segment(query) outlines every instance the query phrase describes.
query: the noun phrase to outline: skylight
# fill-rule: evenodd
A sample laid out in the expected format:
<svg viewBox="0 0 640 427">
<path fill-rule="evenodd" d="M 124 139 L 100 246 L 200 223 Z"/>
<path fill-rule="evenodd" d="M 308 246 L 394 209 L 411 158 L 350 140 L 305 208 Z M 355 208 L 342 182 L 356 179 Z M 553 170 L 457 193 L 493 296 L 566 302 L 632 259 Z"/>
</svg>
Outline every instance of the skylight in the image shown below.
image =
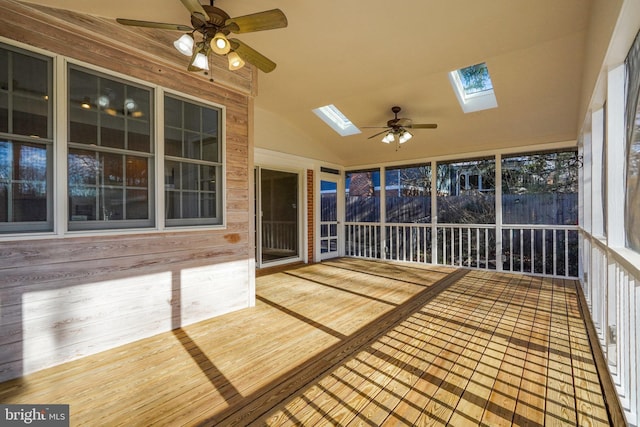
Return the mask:
<svg viewBox="0 0 640 427">
<path fill-rule="evenodd" d="M 332 104 L 313 109 L 314 113 L 334 130 L 342 136 L 347 136 L 361 133 L 361 131 L 339 110 Z"/>
<path fill-rule="evenodd" d="M 449 78 L 461 106 L 464 112 L 468 113 L 497 107 L 497 100 L 496 100 L 490 75 L 486 63 L 481 63 L 458 69 L 449 73 Z"/>
</svg>

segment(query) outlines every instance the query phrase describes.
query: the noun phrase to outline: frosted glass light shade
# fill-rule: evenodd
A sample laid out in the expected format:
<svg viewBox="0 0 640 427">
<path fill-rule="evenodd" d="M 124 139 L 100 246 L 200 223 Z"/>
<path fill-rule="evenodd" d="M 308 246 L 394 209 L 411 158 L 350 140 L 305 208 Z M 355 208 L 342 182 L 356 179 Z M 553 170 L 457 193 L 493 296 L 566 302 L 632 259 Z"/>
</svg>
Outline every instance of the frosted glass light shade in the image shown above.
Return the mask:
<svg viewBox="0 0 640 427">
<path fill-rule="evenodd" d="M 203 70 L 209 70 L 209 68 L 208 59 L 206 55 L 199 51 L 196 55 L 192 65 Z"/>
<path fill-rule="evenodd" d="M 241 68 L 245 65 L 245 63 L 236 52 L 232 52 L 227 55 L 228 57 L 229 65 L 229 69 L 233 71 L 233 70 L 237 70 Z"/>
<path fill-rule="evenodd" d="M 194 41 L 193 37 L 188 34 L 183 34 L 179 39 L 174 42 L 174 47 L 181 53 L 186 56 L 191 56 L 193 51 Z"/>
<path fill-rule="evenodd" d="M 226 37 L 222 32 L 217 32 L 210 43 L 211 48 L 216 54 L 220 55 L 224 55 L 229 52 L 231 47 L 229 42 Z"/>
</svg>

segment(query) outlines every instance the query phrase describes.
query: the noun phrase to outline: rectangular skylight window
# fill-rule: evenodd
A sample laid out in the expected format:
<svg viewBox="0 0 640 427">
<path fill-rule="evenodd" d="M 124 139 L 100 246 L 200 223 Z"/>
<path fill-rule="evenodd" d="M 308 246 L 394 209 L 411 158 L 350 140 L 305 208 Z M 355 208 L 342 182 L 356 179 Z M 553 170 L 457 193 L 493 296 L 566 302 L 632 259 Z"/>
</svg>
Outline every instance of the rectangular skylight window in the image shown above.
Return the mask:
<svg viewBox="0 0 640 427">
<path fill-rule="evenodd" d="M 458 69 L 449 73 L 449 78 L 463 111 L 466 113 L 498 107 L 490 75 L 486 63 L 480 63 L 474 65 Z"/>
<path fill-rule="evenodd" d="M 347 136 L 361 133 L 361 131 L 339 110 L 332 104 L 326 106 L 320 107 L 313 110 L 314 113 L 334 130 L 342 136 Z"/>
<path fill-rule="evenodd" d="M 463 88 L 464 92 L 467 97 L 477 93 L 493 90 L 493 87 L 486 63 L 481 63 L 475 65 L 463 68 L 457 70 L 457 73 Z"/>
</svg>

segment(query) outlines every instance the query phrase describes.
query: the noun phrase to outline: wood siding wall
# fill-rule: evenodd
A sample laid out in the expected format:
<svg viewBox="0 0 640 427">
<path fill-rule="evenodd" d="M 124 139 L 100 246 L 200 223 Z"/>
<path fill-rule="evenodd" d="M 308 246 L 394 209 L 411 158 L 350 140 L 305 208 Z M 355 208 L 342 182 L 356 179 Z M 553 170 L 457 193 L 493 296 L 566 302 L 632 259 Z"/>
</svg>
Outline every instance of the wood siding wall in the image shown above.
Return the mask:
<svg viewBox="0 0 640 427">
<path fill-rule="evenodd" d="M 315 261 L 314 256 L 315 241 L 314 240 L 315 231 L 314 215 L 315 211 L 314 202 L 314 172 L 312 169 L 308 169 L 306 178 L 307 192 L 307 242 L 308 240 L 307 249 L 307 262 L 312 263 Z"/>
<path fill-rule="evenodd" d="M 174 32 L 126 28 L 114 21 L 5 0 L 0 0 L 0 36 L 43 49 L 53 54 L 85 62 L 226 107 L 226 228 L 194 231 L 151 232 L 136 234 L 111 234 L 97 237 L 53 236 L 37 240 L 17 239 L 0 241 L 0 381 L 6 380 L 224 313 L 246 307 L 253 301 L 254 268 L 249 197 L 252 147 L 249 122 L 255 86 L 255 70 L 249 67 L 234 73 L 226 70 L 223 58 L 214 58 L 209 76 L 187 73 L 185 57 L 174 51 L 171 41 L 176 37 Z M 146 53 L 131 47 L 143 46 Z"/>
</svg>

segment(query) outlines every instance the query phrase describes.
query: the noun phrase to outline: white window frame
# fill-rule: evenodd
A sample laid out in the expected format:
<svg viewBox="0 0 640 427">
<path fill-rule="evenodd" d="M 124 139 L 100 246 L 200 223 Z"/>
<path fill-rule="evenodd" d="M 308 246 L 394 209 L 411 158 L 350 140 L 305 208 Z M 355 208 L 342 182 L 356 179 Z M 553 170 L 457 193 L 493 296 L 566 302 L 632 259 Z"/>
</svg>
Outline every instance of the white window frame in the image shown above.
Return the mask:
<svg viewBox="0 0 640 427">
<path fill-rule="evenodd" d="M 68 156 L 70 148 L 92 151 L 96 153 L 106 154 L 110 153 L 148 158 L 149 175 L 148 180 L 148 196 L 149 218 L 145 220 L 122 220 L 106 221 L 94 220 L 76 223 L 69 219 L 68 206 L 65 220 L 69 231 L 84 231 L 142 229 L 154 229 L 158 210 L 154 198 L 156 193 L 154 188 L 158 185 L 157 163 L 155 159 L 157 155 L 156 148 L 158 144 L 155 135 L 155 121 L 159 118 L 154 114 L 150 124 L 150 149 L 148 153 L 106 148 L 94 149 L 88 144 L 86 149 L 82 144 L 70 144 L 68 132 L 69 120 L 68 114 L 64 124 L 66 135 L 64 142 L 65 148 L 65 168 L 68 177 Z M 157 88 L 147 84 L 136 82 L 127 77 L 114 76 L 114 73 L 109 72 L 97 71 L 92 68 L 76 64 L 68 61 L 65 70 L 65 89 L 69 87 L 70 71 L 74 69 L 101 79 L 112 79 L 118 81 L 124 85 L 135 86 L 150 92 L 150 114 L 155 112 L 154 104 L 157 98 L 155 94 Z M 65 91 L 65 112 L 69 111 L 68 90 Z M 66 185 L 67 191 L 67 201 L 69 188 L 68 181 Z"/>
<path fill-rule="evenodd" d="M 14 222 L 2 223 L 2 230 L 0 238 L 13 235 L 21 236 L 36 233 L 52 233 L 55 227 L 55 202 L 56 198 L 55 187 L 55 177 L 54 173 L 56 141 L 55 134 L 55 124 L 57 112 L 54 106 L 56 101 L 55 84 L 56 62 L 55 57 L 42 50 L 34 49 L 29 46 L 16 43 L 0 38 L 0 42 L 11 51 L 49 61 L 47 80 L 49 87 L 49 94 L 53 99 L 48 108 L 47 138 L 33 137 L 26 135 L 6 134 L 6 139 L 20 143 L 35 143 L 46 148 L 46 159 L 47 163 L 46 178 L 47 187 L 46 194 L 46 221 Z M 32 226 L 35 231 L 29 231 Z"/>
<path fill-rule="evenodd" d="M 157 97 L 161 98 L 161 102 L 156 102 L 161 106 L 160 115 L 158 118 L 162 131 L 157 140 L 158 166 L 159 192 L 162 193 L 161 198 L 163 210 L 162 221 L 162 228 L 170 230 L 209 227 L 226 227 L 226 133 L 226 107 L 177 92 L 168 90 L 160 90 Z M 168 221 L 166 217 L 166 196 L 164 178 L 165 148 L 165 137 L 164 128 L 165 120 L 164 115 L 165 99 L 167 96 L 175 98 L 182 101 L 188 102 L 218 110 L 219 116 L 219 160 L 216 162 L 206 162 L 219 166 L 220 174 L 218 178 L 220 181 L 216 196 L 216 208 L 219 215 L 215 216 L 220 220 L 212 224 L 208 222 L 209 219 L 200 220 L 188 219 L 172 220 Z M 173 158 L 169 160 L 180 161 Z M 201 164 L 204 162 L 195 162 Z M 162 157 L 159 156 L 161 151 Z M 166 224 L 170 222 L 173 224 Z"/>
<path fill-rule="evenodd" d="M 67 57 L 0 36 L 0 43 L 52 59 L 52 68 L 53 116 L 52 123 L 53 131 L 52 192 L 53 230 L 38 230 L 0 234 L 0 242 L 8 241 L 71 237 L 80 236 L 120 235 L 148 233 L 184 231 L 199 232 L 203 230 L 227 229 L 227 214 L 226 191 L 227 187 L 226 130 L 226 106 L 177 91 L 105 68 Z M 138 85 L 153 89 L 154 121 L 152 132 L 156 136 L 152 140 L 154 156 L 154 185 L 151 191 L 155 192 L 152 207 L 155 217 L 155 226 L 140 228 L 123 228 L 79 230 L 68 230 L 67 148 L 67 120 L 68 82 L 67 70 L 70 63 L 91 71 Z M 164 138 L 164 97 L 166 93 L 219 109 L 221 113 L 221 124 L 220 133 L 222 173 L 221 180 L 220 202 L 221 223 L 214 225 L 196 225 L 167 227 L 164 220 L 164 143 L 160 143 Z"/>
</svg>

